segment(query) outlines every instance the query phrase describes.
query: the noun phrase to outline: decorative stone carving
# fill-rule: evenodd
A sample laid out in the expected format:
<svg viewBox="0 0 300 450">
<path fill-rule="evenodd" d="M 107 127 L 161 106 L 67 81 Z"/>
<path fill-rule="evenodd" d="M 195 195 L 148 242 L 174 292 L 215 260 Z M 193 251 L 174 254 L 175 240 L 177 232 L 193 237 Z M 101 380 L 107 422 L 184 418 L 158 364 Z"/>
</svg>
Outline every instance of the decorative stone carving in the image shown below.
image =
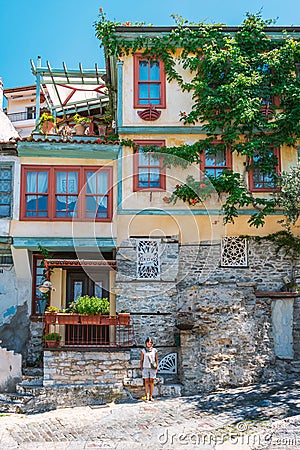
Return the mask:
<svg viewBox="0 0 300 450">
<path fill-rule="evenodd" d="M 177 353 L 169 353 L 163 358 L 162 359 L 159 364 L 158 371 L 159 373 L 172 374 L 176 374 L 177 372 Z"/>
<path fill-rule="evenodd" d="M 137 240 L 137 279 L 151 279 L 155 280 L 159 279 L 160 273 L 159 248 L 159 241 L 154 239 L 148 240 Z"/>
<path fill-rule="evenodd" d="M 157 110 L 153 105 L 150 105 L 150 107 L 146 109 L 139 111 L 137 111 L 137 113 L 141 119 L 145 120 L 146 121 L 154 121 L 158 119 L 161 115 L 161 111 Z"/>
<path fill-rule="evenodd" d="M 221 242 L 221 267 L 247 267 L 248 265 L 247 239 L 239 237 L 224 237 Z"/>
</svg>

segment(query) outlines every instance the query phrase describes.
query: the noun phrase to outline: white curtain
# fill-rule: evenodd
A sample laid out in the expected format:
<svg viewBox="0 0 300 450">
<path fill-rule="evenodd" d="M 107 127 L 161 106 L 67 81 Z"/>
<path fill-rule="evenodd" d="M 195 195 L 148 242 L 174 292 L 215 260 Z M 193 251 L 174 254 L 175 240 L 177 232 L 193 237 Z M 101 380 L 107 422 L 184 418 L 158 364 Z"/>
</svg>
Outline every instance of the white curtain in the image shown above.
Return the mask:
<svg viewBox="0 0 300 450">
<path fill-rule="evenodd" d="M 47 193 L 48 189 L 48 173 L 46 172 L 27 172 L 26 183 L 26 192 L 31 193 L 37 193 L 35 192 L 43 193 Z"/>
<path fill-rule="evenodd" d="M 108 188 L 108 174 L 107 172 L 103 172 L 97 171 L 99 172 L 87 172 L 86 177 L 87 178 L 86 183 L 86 190 L 88 194 L 107 194 Z"/>
<path fill-rule="evenodd" d="M 65 193 L 72 194 L 77 194 L 78 192 L 78 173 L 76 172 L 57 172 L 56 175 L 56 193 L 65 194 Z"/>
</svg>

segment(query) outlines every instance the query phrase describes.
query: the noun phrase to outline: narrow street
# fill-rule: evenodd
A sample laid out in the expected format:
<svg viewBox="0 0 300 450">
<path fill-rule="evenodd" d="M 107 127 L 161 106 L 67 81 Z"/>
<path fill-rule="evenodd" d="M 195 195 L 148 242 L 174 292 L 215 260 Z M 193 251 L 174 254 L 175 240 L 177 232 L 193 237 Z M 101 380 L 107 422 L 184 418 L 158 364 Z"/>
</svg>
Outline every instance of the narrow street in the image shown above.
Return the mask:
<svg viewBox="0 0 300 450">
<path fill-rule="evenodd" d="M 158 399 L 152 403 L 132 400 L 124 403 L 60 409 L 39 414 L 27 415 L 0 415 L 0 448 L 10 450 L 18 449 L 25 450 L 50 450 L 113 449 L 181 449 L 226 450 L 230 449 L 253 450 L 274 449 L 279 450 L 300 449 L 300 381 L 264 384 L 216 392 L 208 395 L 170 399 Z"/>
</svg>

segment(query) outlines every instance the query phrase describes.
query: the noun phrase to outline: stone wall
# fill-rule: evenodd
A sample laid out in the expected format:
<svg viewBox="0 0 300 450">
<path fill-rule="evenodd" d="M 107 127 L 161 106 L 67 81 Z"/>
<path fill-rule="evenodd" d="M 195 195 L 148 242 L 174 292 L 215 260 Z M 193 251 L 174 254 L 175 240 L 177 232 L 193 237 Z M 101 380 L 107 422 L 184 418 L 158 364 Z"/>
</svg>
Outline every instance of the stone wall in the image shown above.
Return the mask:
<svg viewBox="0 0 300 450">
<path fill-rule="evenodd" d="M 189 296 L 193 297 L 194 303 L 192 310 L 195 322 L 194 328 L 190 331 L 181 331 L 180 374 L 180 378 L 184 386 L 186 394 L 212 390 L 218 387 L 235 386 L 251 384 L 263 378 L 265 369 L 274 363 L 273 337 L 271 330 L 271 301 L 267 300 L 256 299 L 253 286 L 233 283 L 221 283 L 210 285 L 194 286 L 187 290 Z"/>
<path fill-rule="evenodd" d="M 38 365 L 40 364 L 42 359 L 43 345 L 43 339 L 42 339 L 44 327 L 44 323 L 40 321 L 34 321 L 30 320 L 29 325 L 29 339 L 27 349 L 27 363 L 29 366 Z"/>
<path fill-rule="evenodd" d="M 174 324 L 175 318 L 174 313 L 177 302 L 177 296 L 176 281 L 178 273 L 178 243 L 176 238 L 165 238 L 161 240 L 161 251 L 160 255 L 161 269 L 161 273 L 160 280 L 137 280 L 135 275 L 137 271 L 136 254 L 136 239 L 129 239 L 124 241 L 120 247 L 117 255 L 118 269 L 116 281 L 117 283 L 117 311 L 129 311 L 134 325 L 135 336 L 137 345 L 143 346 L 147 336 L 153 336 L 156 345 L 165 346 L 164 354 L 168 352 L 168 347 L 174 346 Z"/>
<path fill-rule="evenodd" d="M 275 254 L 274 246 L 268 242 L 250 240 L 248 244 L 248 267 L 220 267 L 221 241 L 207 242 L 177 246 L 172 240 L 169 250 L 164 250 L 172 264 L 167 281 L 149 280 L 142 281 L 135 278 L 137 261 L 135 246 L 135 239 L 130 239 L 122 243 L 117 256 L 118 262 L 117 289 L 117 309 L 131 312 L 138 344 L 142 345 L 146 335 L 152 335 L 156 344 L 163 346 L 160 350 L 163 355 L 168 353 L 174 345 L 175 325 L 179 313 L 190 313 L 194 322 L 194 328 L 190 331 L 180 331 L 179 364 L 179 378 L 182 383 L 186 394 L 212 390 L 219 387 L 247 385 L 259 381 L 272 381 L 286 377 L 287 365 L 276 358 L 274 351 L 274 340 L 272 324 L 272 298 L 256 298 L 255 291 L 279 291 L 284 289 L 283 276 L 291 277 L 292 271 L 291 260 L 282 253 Z"/>
<path fill-rule="evenodd" d="M 82 351 L 65 351 L 61 350 L 51 351 L 44 351 L 44 386 L 63 385 L 102 385 L 109 389 L 114 389 L 120 392 L 123 388 L 123 381 L 128 372 L 130 356 L 130 351 L 117 351 L 110 350 L 106 351 L 102 349 L 98 351 L 89 351 L 86 349 Z"/>
<path fill-rule="evenodd" d="M 180 282 L 179 290 L 194 283 L 202 283 L 208 281 L 221 281 L 248 282 L 255 283 L 257 291 L 278 291 L 284 286 L 283 277 L 287 276 L 291 277 L 292 268 L 290 258 L 286 257 L 282 251 L 276 255 L 274 247 L 270 242 L 262 241 L 260 243 L 250 239 L 248 246 L 248 267 L 220 267 L 221 250 L 219 241 L 209 242 L 202 242 L 199 244 L 184 245 L 180 247 L 179 258 L 179 269 L 178 278 Z"/>
</svg>

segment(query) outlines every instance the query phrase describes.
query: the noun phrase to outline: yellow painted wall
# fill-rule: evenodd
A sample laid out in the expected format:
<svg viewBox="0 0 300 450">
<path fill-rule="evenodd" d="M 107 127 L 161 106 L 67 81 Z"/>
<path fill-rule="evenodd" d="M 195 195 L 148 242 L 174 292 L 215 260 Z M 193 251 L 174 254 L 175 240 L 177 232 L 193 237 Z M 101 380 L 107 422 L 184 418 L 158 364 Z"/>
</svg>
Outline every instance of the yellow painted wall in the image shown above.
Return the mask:
<svg viewBox="0 0 300 450">
<path fill-rule="evenodd" d="M 167 109 L 161 109 L 161 115 L 159 119 L 155 121 L 155 126 L 167 125 L 168 126 L 184 126 L 180 119 L 180 111 L 190 112 L 191 107 L 190 96 L 189 92 L 184 94 L 176 81 L 167 82 L 166 89 L 166 95 Z M 123 126 L 137 125 L 153 127 L 153 122 L 147 123 L 138 116 L 137 112 L 140 108 L 134 109 L 133 105 L 133 56 L 130 55 L 123 58 L 123 78 L 124 82 L 123 89 Z M 185 76 L 186 80 L 191 79 L 181 67 L 177 66 L 179 73 L 181 73 Z"/>
</svg>

